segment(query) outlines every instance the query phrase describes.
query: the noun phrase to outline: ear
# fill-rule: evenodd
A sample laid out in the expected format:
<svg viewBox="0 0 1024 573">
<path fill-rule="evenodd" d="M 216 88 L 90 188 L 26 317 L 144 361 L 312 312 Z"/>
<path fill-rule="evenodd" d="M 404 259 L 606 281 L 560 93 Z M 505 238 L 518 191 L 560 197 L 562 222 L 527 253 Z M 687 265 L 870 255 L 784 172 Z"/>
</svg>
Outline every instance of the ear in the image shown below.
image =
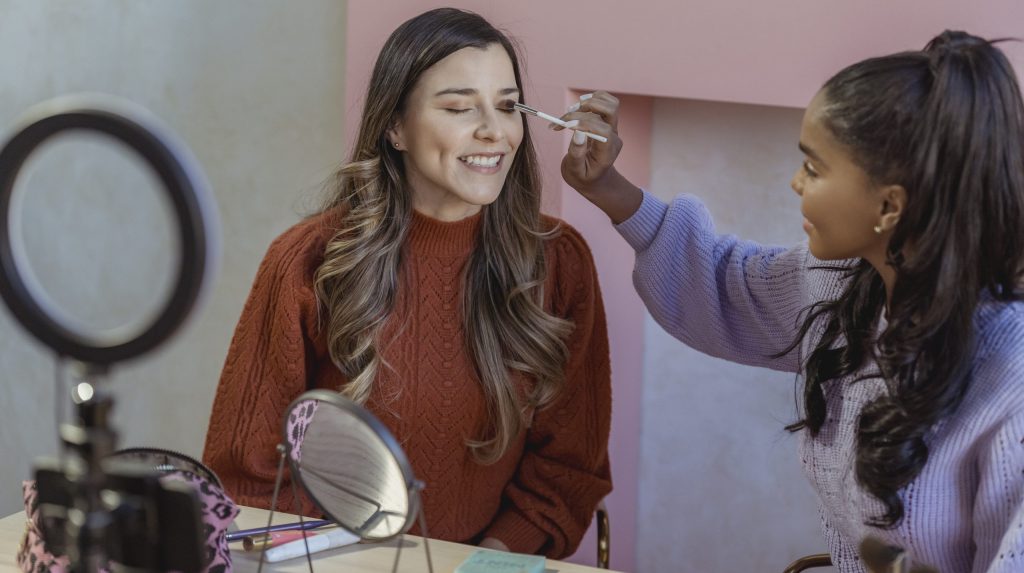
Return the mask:
<svg viewBox="0 0 1024 573">
<path fill-rule="evenodd" d="M 397 150 L 401 151 L 407 149 L 404 138 L 404 132 L 401 123 L 398 119 L 395 119 L 387 130 L 386 135 L 392 147 Z"/>
<path fill-rule="evenodd" d="M 883 231 L 890 231 L 894 228 L 905 211 L 907 200 L 907 194 L 905 188 L 901 185 L 885 185 L 879 189 L 881 202 L 881 208 L 879 225 Z"/>
</svg>

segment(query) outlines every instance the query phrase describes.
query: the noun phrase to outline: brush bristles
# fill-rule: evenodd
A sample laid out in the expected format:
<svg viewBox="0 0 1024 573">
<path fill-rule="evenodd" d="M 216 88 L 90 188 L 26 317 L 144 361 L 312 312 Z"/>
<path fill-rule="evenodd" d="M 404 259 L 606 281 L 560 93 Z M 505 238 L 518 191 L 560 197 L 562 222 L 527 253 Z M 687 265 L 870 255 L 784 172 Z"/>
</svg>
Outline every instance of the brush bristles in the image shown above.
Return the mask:
<svg viewBox="0 0 1024 573">
<path fill-rule="evenodd" d="M 538 111 L 530 107 L 523 104 L 516 102 L 518 103 L 514 103 L 514 108 L 522 112 L 527 113 L 533 115 L 537 115 Z"/>
</svg>

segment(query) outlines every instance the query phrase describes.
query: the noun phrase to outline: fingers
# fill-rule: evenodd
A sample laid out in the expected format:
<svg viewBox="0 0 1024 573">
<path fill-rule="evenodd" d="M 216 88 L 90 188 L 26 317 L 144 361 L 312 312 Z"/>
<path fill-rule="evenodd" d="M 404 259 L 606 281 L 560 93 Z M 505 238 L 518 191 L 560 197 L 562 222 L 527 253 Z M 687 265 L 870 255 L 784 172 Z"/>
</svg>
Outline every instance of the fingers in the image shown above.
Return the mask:
<svg viewBox="0 0 1024 573">
<path fill-rule="evenodd" d="M 592 98 L 594 95 L 594 93 L 589 93 L 581 95 L 578 102 L 570 106 L 566 111 L 566 113 L 570 113 L 579 110 L 581 103 Z"/>
<path fill-rule="evenodd" d="M 589 112 L 573 112 L 579 119 L 572 120 L 578 122 L 562 165 L 563 176 L 570 184 L 578 189 L 601 177 L 614 163 L 622 144 L 615 130 L 597 114 Z M 584 131 L 606 137 L 607 143 L 598 142 L 588 138 Z"/>
<path fill-rule="evenodd" d="M 582 118 L 579 114 L 592 113 L 599 116 L 617 132 L 619 99 L 604 90 L 580 96 L 580 101 L 570 106 L 561 118 L 564 122 Z M 548 128 L 560 132 L 564 127 L 552 124 Z"/>
<path fill-rule="evenodd" d="M 614 128 L 605 121 L 602 116 L 595 113 L 578 111 L 562 117 L 568 118 L 564 126 L 548 127 L 560 132 L 564 129 L 570 129 L 576 132 L 586 132 L 584 135 L 590 134 L 590 138 L 601 143 L 607 143 L 616 132 Z"/>
<path fill-rule="evenodd" d="M 591 94 L 584 94 L 578 103 L 571 105 L 561 120 L 572 123 L 574 133 L 567 152 L 563 159 L 561 167 L 563 178 L 571 186 L 584 193 L 606 179 L 606 174 L 610 172 L 622 146 L 622 142 L 617 133 L 619 106 L 619 99 L 605 91 L 598 91 Z M 607 142 L 603 143 L 588 138 L 584 132 L 595 134 L 606 138 Z"/>
<path fill-rule="evenodd" d="M 569 157 L 582 158 L 589 155 L 599 163 L 604 163 L 608 156 L 612 158 L 616 155 L 614 148 L 617 144 L 617 135 L 615 126 L 612 122 L 617 120 L 618 99 L 607 92 L 597 92 L 582 96 L 578 110 L 565 114 L 562 119 L 575 130 L 568 152 Z M 602 144 L 598 141 L 589 141 L 584 131 L 604 137 L 612 145 Z"/>
<path fill-rule="evenodd" d="M 574 131 L 568 153 L 571 157 L 583 157 L 589 154 L 591 158 L 602 164 L 608 157 L 612 157 L 616 154 L 613 148 L 618 145 L 618 137 L 614 129 L 597 114 L 589 112 L 574 112 L 572 115 L 577 118 L 570 120 L 574 127 Z M 587 136 L 587 132 L 604 138 L 603 142 Z"/>
<path fill-rule="evenodd" d="M 576 129 L 579 123 L 579 120 L 567 120 L 564 126 L 552 123 L 549 123 L 547 127 L 550 130 L 557 131 L 561 131 L 564 129 Z"/>
<path fill-rule="evenodd" d="M 560 131 L 564 129 L 569 129 L 575 131 L 586 131 L 606 136 L 610 133 L 615 131 L 613 127 L 605 121 L 603 117 L 595 113 L 589 112 L 578 111 L 562 116 L 567 125 L 562 126 L 555 124 L 549 124 L 549 129 Z"/>
<path fill-rule="evenodd" d="M 617 130 L 618 111 L 620 103 L 619 99 L 605 91 L 598 91 L 591 94 L 585 94 L 581 96 L 579 102 L 569 107 L 566 116 L 570 116 L 573 112 L 590 112 L 599 115 L 610 125 Z"/>
<path fill-rule="evenodd" d="M 586 157 L 588 152 L 587 139 L 586 135 L 580 131 L 576 131 L 571 139 L 571 143 L 569 147 L 568 153 L 570 157 L 581 160 Z"/>
</svg>

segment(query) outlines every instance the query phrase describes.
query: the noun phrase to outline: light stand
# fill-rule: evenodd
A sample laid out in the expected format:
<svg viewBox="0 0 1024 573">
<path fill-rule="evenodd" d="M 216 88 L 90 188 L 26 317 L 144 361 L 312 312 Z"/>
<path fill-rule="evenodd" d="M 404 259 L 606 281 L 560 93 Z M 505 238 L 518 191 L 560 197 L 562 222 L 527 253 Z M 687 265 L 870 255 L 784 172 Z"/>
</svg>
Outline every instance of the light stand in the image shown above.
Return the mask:
<svg viewBox="0 0 1024 573">
<path fill-rule="evenodd" d="M 0 150 L 0 295 L 17 319 L 28 332 L 55 352 L 58 362 L 67 357 L 75 361 L 77 368 L 73 397 L 76 407 L 76 421 L 61 426 L 60 437 L 68 456 L 61 462 L 39 464 L 36 475 L 42 530 L 48 552 L 68 556 L 74 573 L 96 572 L 115 562 L 120 570 L 170 571 L 198 571 L 203 567 L 202 516 L 195 493 L 185 484 L 163 481 L 148 468 L 120 463 L 115 465 L 106 459 L 115 450 L 116 434 L 109 422 L 114 403 L 105 381 L 113 363 L 137 357 L 159 346 L 180 328 L 205 288 L 203 277 L 210 274 L 219 256 L 215 207 L 204 176 L 192 154 L 146 111 L 124 101 L 98 96 L 69 96 L 40 104 L 29 111 Z M 136 337 L 86 337 L 60 321 L 36 286 L 23 280 L 24 254 L 13 247 L 10 209 L 17 174 L 30 154 L 44 141 L 58 133 L 72 130 L 98 132 L 120 140 L 146 161 L 163 184 L 179 224 L 180 253 L 174 290 L 158 317 Z"/>
</svg>

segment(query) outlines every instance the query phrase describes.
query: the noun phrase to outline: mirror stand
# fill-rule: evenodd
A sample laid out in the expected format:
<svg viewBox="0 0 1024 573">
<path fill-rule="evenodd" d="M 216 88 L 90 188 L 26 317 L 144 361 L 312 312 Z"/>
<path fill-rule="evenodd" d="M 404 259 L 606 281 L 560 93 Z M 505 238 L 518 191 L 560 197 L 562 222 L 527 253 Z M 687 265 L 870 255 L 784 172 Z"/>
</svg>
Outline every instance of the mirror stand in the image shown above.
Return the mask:
<svg viewBox="0 0 1024 573">
<path fill-rule="evenodd" d="M 268 517 L 266 529 L 262 534 L 269 534 L 272 530 L 273 517 L 276 511 L 283 475 L 287 454 L 287 450 L 284 444 L 277 445 L 277 451 L 279 455 L 279 463 L 270 507 Z M 306 545 L 306 557 L 310 573 L 314 573 L 308 545 L 308 538 L 304 533 L 303 540 Z M 261 552 L 257 573 L 262 573 L 262 569 L 265 561 L 267 546 L 264 546 Z M 304 531 L 305 520 L 300 504 L 300 510 L 297 515 L 299 519 L 300 529 Z M 294 500 L 300 499 L 297 487 L 294 480 L 291 480 L 292 491 Z"/>
<path fill-rule="evenodd" d="M 419 521 L 421 532 L 428 568 L 428 573 L 433 573 L 432 560 L 430 553 L 428 541 L 429 534 L 427 528 L 424 509 L 421 503 L 417 503 L 417 518 Z M 392 573 L 396 573 L 398 566 L 405 535 L 403 532 L 398 541 L 395 559 L 392 569 Z M 417 480 L 412 491 L 410 491 L 410 496 L 414 496 L 418 497 L 425 484 Z"/>
<path fill-rule="evenodd" d="M 288 448 L 285 444 L 278 444 L 277 449 L 279 457 L 279 462 L 265 533 L 272 531 L 273 518 L 276 511 L 287 458 L 289 453 Z M 421 503 L 416 503 L 416 512 L 421 531 L 424 549 L 429 573 L 434 573 L 428 540 L 428 533 L 424 511 Z M 392 569 L 392 573 L 397 572 L 405 537 L 404 532 L 398 537 L 395 558 Z M 422 482 L 416 480 L 409 492 L 410 498 L 417 498 L 424 487 Z M 303 534 L 303 539 L 306 543 L 306 557 L 310 573 L 314 572 L 308 545 L 308 537 Z M 261 552 L 257 573 L 262 573 L 267 547 L 265 546 Z M 294 500 L 299 504 L 300 496 L 295 479 L 291 479 Z M 301 509 L 298 513 L 300 531 L 304 529 L 304 518 Z M 361 534 L 357 530 L 355 534 Z"/>
</svg>

